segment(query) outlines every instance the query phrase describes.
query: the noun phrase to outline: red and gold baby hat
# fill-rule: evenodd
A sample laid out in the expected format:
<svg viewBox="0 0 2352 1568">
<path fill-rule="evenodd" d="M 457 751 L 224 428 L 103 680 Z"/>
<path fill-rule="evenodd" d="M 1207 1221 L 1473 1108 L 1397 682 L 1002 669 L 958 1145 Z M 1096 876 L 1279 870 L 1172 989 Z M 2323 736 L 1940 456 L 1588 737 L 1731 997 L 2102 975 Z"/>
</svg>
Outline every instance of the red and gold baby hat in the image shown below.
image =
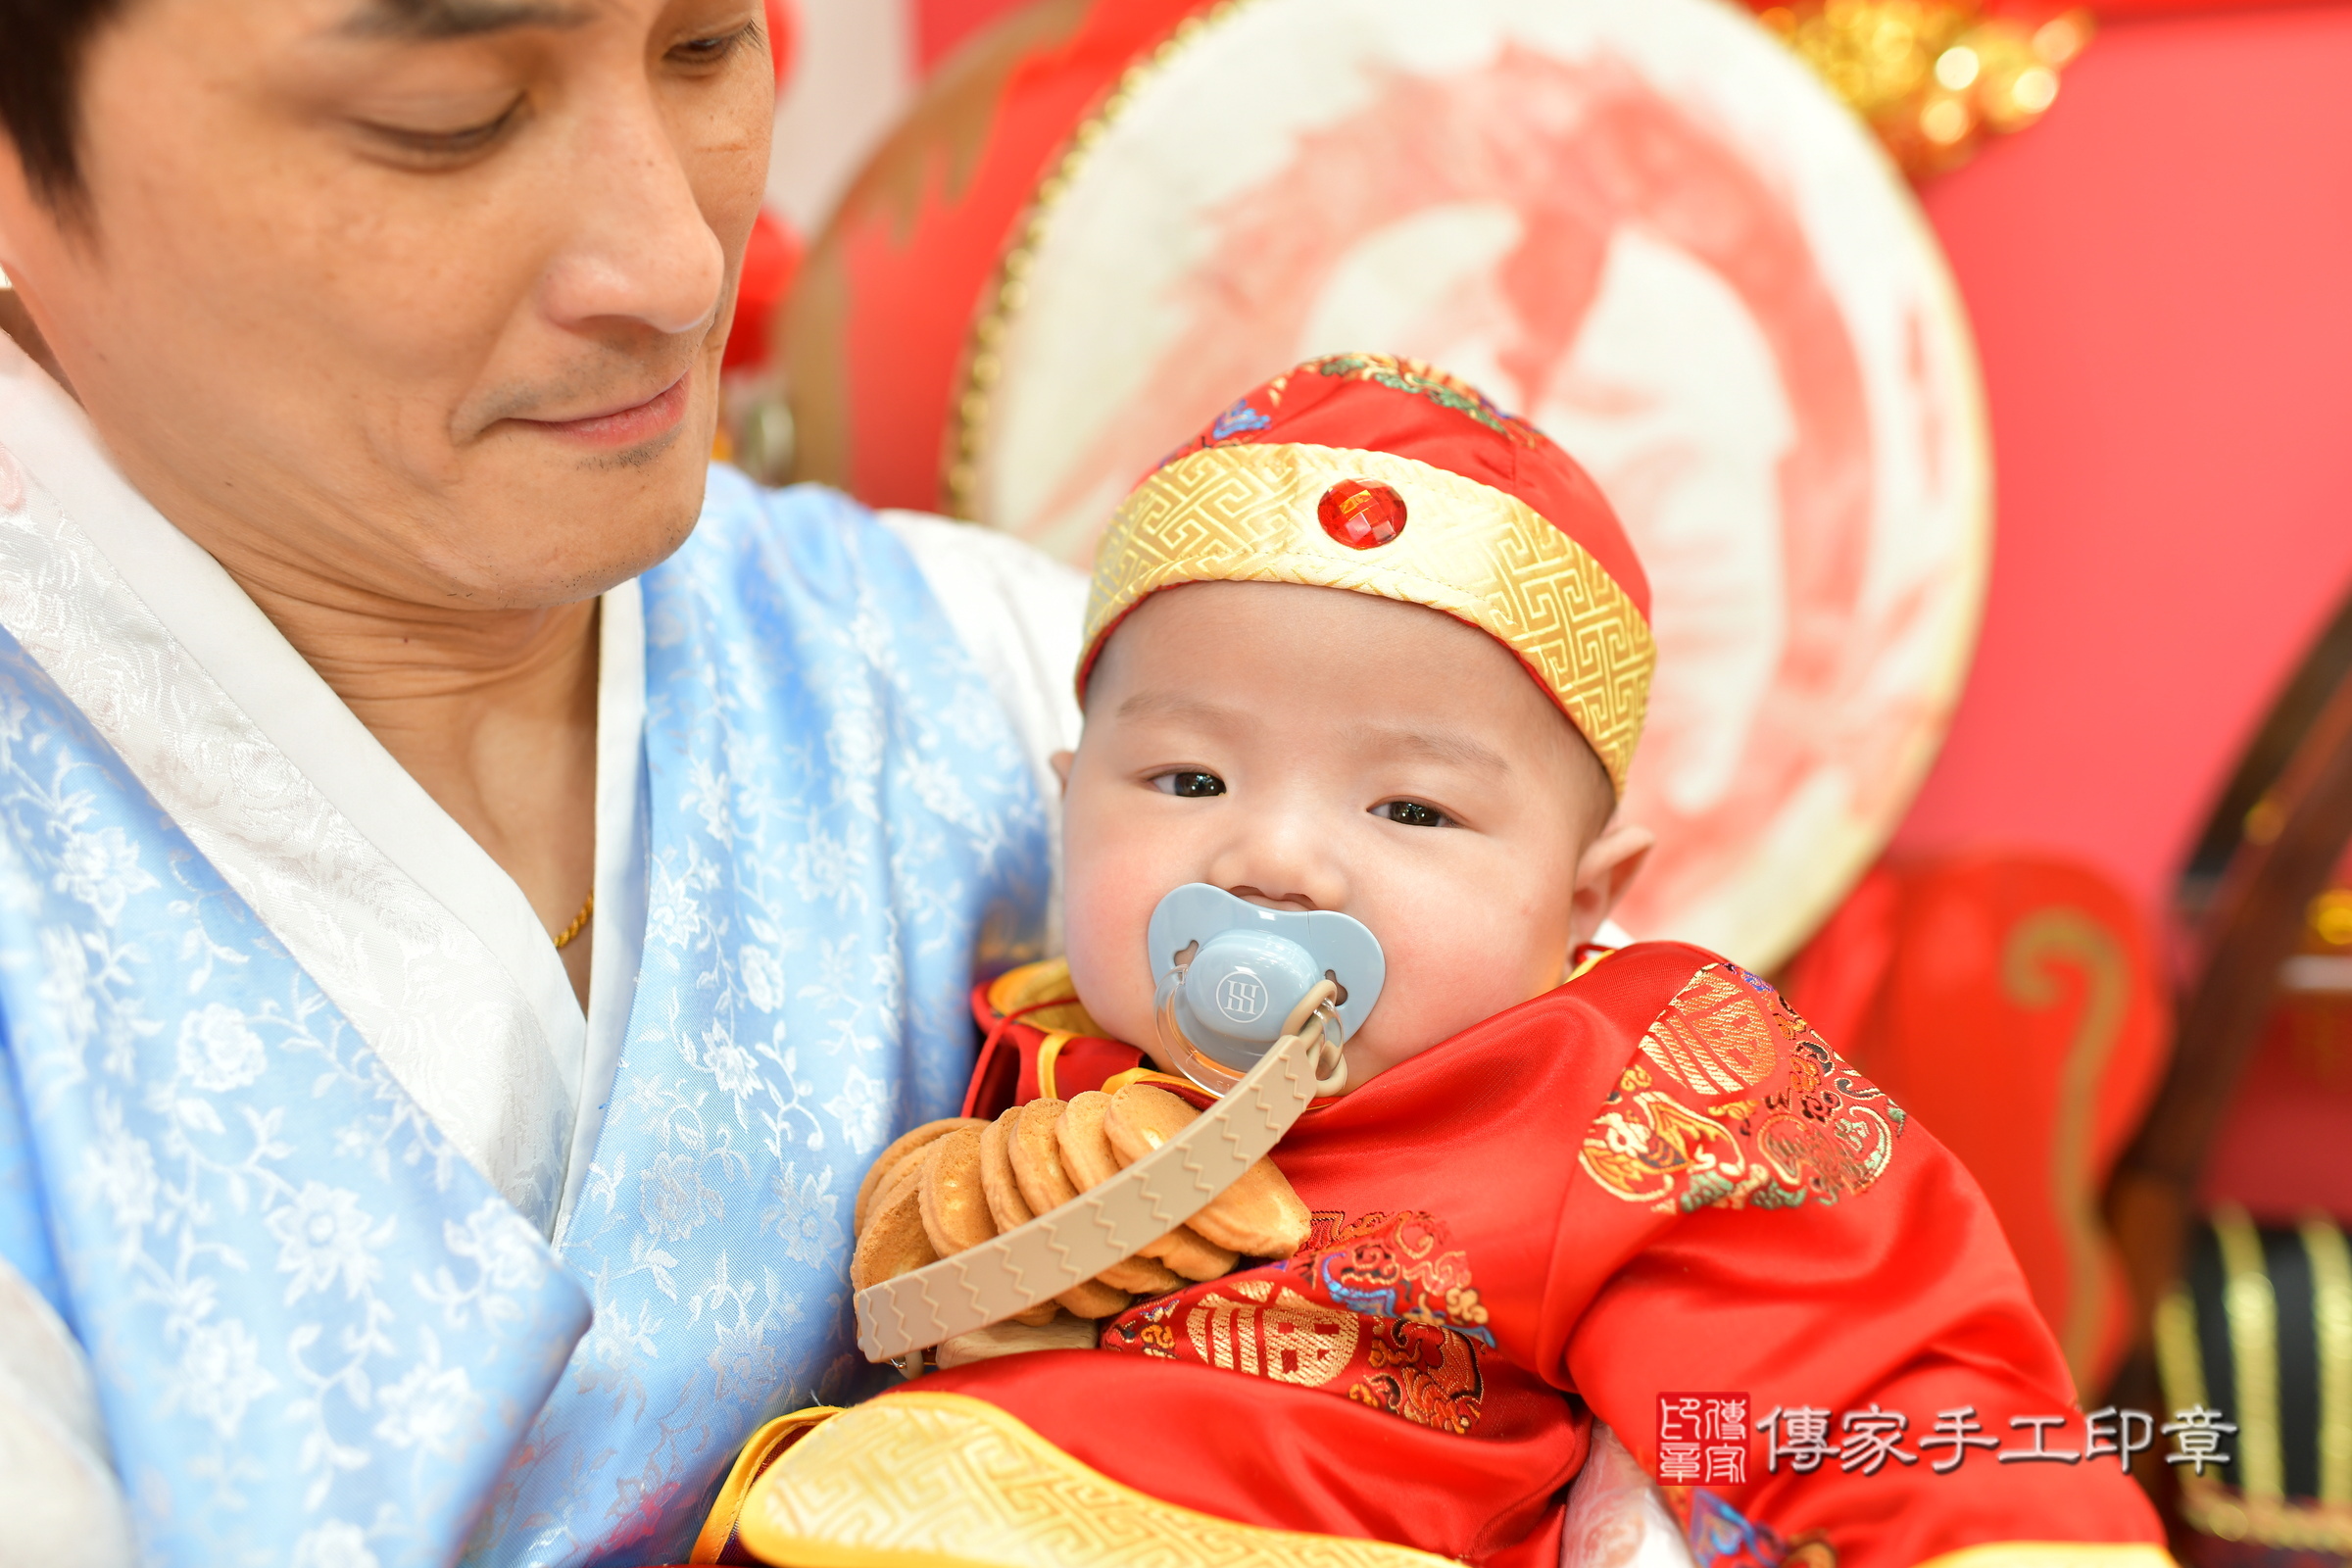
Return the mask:
<svg viewBox="0 0 2352 1568">
<path fill-rule="evenodd" d="M 1313 360 L 1254 389 L 1160 465 L 1120 506 L 1101 546 L 1087 611 L 1080 692 L 1108 634 L 1147 596 L 1161 589 L 1200 581 L 1263 581 L 1345 589 L 1423 605 L 1479 627 L 1508 647 L 1594 749 L 1620 795 L 1642 727 L 1654 657 L 1646 578 L 1615 514 L 1586 472 L 1553 442 L 1460 381 L 1416 361 L 1353 353 Z"/>
</svg>

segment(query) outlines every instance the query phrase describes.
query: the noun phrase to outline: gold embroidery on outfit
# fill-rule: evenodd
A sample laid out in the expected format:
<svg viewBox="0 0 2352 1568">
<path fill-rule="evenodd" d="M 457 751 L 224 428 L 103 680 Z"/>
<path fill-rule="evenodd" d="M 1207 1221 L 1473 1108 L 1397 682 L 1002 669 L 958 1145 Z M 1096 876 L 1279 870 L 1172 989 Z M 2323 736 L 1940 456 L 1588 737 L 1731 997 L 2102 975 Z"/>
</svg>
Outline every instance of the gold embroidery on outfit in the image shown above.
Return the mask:
<svg viewBox="0 0 2352 1568">
<path fill-rule="evenodd" d="M 1515 497 L 1411 458 L 1300 444 L 1242 444 L 1198 450 L 1158 470 L 1121 505 L 1100 548 L 1086 617 L 1086 647 L 1154 590 L 1188 582 L 1220 580 L 1293 583 L 1364 592 L 1439 610 L 1490 633 L 1519 656 L 1594 748 L 1620 794 L 1642 721 L 1655 652 L 1650 629 L 1634 603 L 1585 549 Z M 1349 478 L 1388 484 L 1405 500 L 1412 523 L 1389 543 L 1362 551 L 1331 539 L 1317 518 L 1318 502 L 1331 485 Z"/>
<path fill-rule="evenodd" d="M 1579 1160 L 1586 1173 L 1616 1198 L 1674 1213 L 1705 1207 L 1786 1207 L 1860 1195 L 1883 1173 L 1906 1119 L 1901 1109 L 1828 1049 L 1768 985 L 1728 962 L 1698 970 L 1644 1035 L 1641 1057 L 1628 1066 L 1588 1131 Z M 1734 1089 L 1752 1091 L 1740 1099 L 1706 1102 L 1704 1097 Z"/>
<path fill-rule="evenodd" d="M 1644 1034 L 1641 1048 L 1654 1065 L 1685 1086 L 1705 1093 L 1737 1093 L 1758 1085 L 1771 1073 L 1779 1055 L 1779 1045 L 1768 1031 L 1760 1029 L 1754 995 L 1746 987 L 1712 966 L 1697 973 Z"/>
<path fill-rule="evenodd" d="M 1479 1352 L 1495 1345 L 1463 1250 L 1449 1246 L 1444 1224 L 1430 1213 L 1406 1210 L 1357 1215 L 1318 1210 L 1306 1245 L 1292 1258 L 1140 1303 L 1104 1326 L 1099 1347 L 1103 1353 L 1140 1353 L 1316 1389 L 1437 1430 L 1468 1435 L 1482 1418 L 1484 1382 Z"/>
<path fill-rule="evenodd" d="M 1202 1363 L 1306 1388 L 1322 1387 L 1345 1369 L 1356 1350 L 1360 1321 L 1354 1313 L 1309 1301 L 1285 1286 L 1275 1298 L 1272 1282 L 1261 1279 L 1235 1282 L 1241 1300 L 1216 1293 L 1202 1298 L 1185 1311 L 1185 1332 L 1196 1355 Z"/>
<path fill-rule="evenodd" d="M 969 1396 L 908 1390 L 834 1415 L 808 1433 L 754 1483 L 737 1524 L 738 1539 L 762 1560 L 817 1568 L 861 1568 L 920 1563 L 942 1568 L 1215 1568 L 1247 1564 L 1277 1568 L 1436 1568 L 1448 1559 L 1381 1542 L 1286 1532 L 1229 1521 L 1159 1500 L 1111 1480 L 1058 1449 L 1013 1416 Z"/>
</svg>

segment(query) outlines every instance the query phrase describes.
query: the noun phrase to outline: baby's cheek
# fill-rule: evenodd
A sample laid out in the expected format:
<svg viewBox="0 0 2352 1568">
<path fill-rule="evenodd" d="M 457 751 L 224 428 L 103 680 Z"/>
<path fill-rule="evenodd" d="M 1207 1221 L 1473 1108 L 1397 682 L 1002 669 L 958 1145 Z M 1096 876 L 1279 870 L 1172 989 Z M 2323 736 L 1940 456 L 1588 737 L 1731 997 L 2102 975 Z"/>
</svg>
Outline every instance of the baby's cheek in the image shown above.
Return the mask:
<svg viewBox="0 0 2352 1568">
<path fill-rule="evenodd" d="M 1153 898 L 1148 868 L 1120 862 L 1114 856 L 1072 854 L 1073 870 L 1066 888 L 1067 952 L 1075 989 L 1090 1014 L 1114 1037 L 1140 1046 L 1150 1042 L 1152 987 L 1146 952 L 1146 934 Z"/>
<path fill-rule="evenodd" d="M 1405 949 L 1390 953 L 1390 986 L 1367 1027 L 1381 1032 L 1384 1047 L 1401 1055 L 1415 1054 L 1549 989 L 1557 978 L 1558 960 L 1539 961 L 1544 939 L 1528 929 L 1506 922 L 1484 922 L 1470 919 L 1451 924 L 1428 920 L 1404 939 Z"/>
</svg>

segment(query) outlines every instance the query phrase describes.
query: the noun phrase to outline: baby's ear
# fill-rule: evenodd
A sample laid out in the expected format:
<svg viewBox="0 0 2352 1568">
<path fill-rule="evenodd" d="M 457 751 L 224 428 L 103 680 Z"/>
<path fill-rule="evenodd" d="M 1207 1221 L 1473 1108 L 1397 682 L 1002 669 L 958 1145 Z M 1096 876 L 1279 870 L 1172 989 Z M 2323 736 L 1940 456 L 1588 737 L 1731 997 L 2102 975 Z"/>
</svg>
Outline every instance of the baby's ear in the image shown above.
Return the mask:
<svg viewBox="0 0 2352 1568">
<path fill-rule="evenodd" d="M 1063 793 L 1067 793 L 1074 758 L 1074 751 L 1064 749 L 1051 754 L 1049 761 L 1060 782 Z"/>
<path fill-rule="evenodd" d="M 1585 850 L 1578 864 L 1571 907 L 1570 952 L 1591 941 L 1637 877 L 1654 846 L 1654 836 L 1646 827 L 1613 819 Z"/>
</svg>

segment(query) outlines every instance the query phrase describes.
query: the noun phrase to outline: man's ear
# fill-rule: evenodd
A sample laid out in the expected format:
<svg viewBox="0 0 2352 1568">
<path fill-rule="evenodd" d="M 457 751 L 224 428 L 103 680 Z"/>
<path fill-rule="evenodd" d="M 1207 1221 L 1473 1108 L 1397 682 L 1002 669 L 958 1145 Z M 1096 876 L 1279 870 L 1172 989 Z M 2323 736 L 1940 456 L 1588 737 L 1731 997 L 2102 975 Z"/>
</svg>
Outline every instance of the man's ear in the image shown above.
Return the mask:
<svg viewBox="0 0 2352 1568">
<path fill-rule="evenodd" d="M 1655 844 L 1654 834 L 1641 825 L 1612 820 L 1586 849 L 1578 863 L 1571 909 L 1570 950 L 1590 942 L 1636 878 Z"/>
<path fill-rule="evenodd" d="M 1060 750 L 1050 755 L 1049 761 L 1060 782 L 1062 792 L 1066 797 L 1074 759 L 1074 752 L 1069 750 Z"/>
</svg>

